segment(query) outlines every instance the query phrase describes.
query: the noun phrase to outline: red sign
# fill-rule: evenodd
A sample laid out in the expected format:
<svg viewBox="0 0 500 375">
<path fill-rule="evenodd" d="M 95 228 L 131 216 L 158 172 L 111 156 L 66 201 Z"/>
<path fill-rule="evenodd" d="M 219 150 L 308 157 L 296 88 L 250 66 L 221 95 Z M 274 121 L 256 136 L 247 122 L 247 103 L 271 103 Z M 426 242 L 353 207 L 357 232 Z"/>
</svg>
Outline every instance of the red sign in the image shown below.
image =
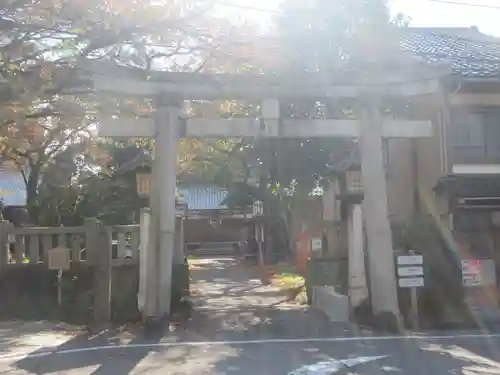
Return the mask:
<svg viewBox="0 0 500 375">
<path fill-rule="evenodd" d="M 480 273 L 481 271 L 481 260 L 475 259 L 471 259 L 469 260 L 462 260 L 462 274 L 465 275 L 475 275 Z"/>
</svg>

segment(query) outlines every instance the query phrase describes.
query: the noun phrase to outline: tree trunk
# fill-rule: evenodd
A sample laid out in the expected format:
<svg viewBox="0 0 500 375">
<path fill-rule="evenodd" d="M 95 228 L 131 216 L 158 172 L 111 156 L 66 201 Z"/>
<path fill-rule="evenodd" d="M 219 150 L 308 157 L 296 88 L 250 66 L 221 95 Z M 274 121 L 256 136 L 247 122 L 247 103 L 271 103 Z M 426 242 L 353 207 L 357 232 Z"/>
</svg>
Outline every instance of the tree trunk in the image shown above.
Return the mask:
<svg viewBox="0 0 500 375">
<path fill-rule="evenodd" d="M 26 202 L 28 212 L 32 223 L 38 223 L 39 215 L 40 211 L 40 207 L 38 199 L 38 186 L 40 174 L 40 167 L 36 165 L 31 167 L 29 175 L 27 179 L 26 191 L 27 195 Z"/>
</svg>

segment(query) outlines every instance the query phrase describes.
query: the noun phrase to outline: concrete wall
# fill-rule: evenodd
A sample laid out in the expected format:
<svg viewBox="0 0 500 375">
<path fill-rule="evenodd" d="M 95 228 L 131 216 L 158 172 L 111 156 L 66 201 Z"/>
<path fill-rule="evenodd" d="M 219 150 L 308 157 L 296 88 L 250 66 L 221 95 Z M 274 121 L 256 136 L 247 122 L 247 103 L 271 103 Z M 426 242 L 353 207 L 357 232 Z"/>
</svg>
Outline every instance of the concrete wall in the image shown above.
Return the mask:
<svg viewBox="0 0 500 375">
<path fill-rule="evenodd" d="M 387 178 L 388 202 L 389 213 L 393 219 L 403 220 L 409 217 L 414 210 L 414 195 L 415 189 L 414 184 L 412 154 L 412 140 L 408 139 L 391 139 L 387 141 L 388 157 L 387 170 L 386 174 Z"/>
</svg>

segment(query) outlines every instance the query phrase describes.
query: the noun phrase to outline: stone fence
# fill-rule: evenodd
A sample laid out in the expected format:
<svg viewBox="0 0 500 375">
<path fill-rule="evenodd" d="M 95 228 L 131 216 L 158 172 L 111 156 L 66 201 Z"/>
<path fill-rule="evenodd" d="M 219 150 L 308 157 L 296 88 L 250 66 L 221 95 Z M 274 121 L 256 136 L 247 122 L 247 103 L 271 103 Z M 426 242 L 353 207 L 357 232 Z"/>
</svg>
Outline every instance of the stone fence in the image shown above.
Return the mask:
<svg viewBox="0 0 500 375">
<path fill-rule="evenodd" d="M 137 306 L 139 242 L 140 225 L 105 226 L 99 220 L 90 218 L 85 220 L 84 226 L 74 227 L 29 227 L 15 228 L 7 221 L 0 222 L 0 302 L 0 319 L 22 318 L 27 319 L 60 319 L 75 323 L 103 323 L 113 320 L 123 321 L 139 317 Z M 57 247 L 69 249 L 70 267 L 58 275 L 59 271 L 49 269 L 48 264 L 49 250 Z M 57 298 L 61 289 L 62 301 Z"/>
</svg>

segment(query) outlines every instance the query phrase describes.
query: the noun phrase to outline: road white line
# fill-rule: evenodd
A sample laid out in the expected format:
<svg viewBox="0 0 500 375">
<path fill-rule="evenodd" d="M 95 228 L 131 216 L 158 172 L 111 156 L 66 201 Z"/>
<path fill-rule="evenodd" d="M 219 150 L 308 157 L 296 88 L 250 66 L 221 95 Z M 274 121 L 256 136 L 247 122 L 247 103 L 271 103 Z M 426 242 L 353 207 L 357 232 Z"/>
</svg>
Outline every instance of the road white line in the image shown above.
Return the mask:
<svg viewBox="0 0 500 375">
<path fill-rule="evenodd" d="M 331 358 L 330 360 L 326 361 L 319 362 L 311 365 L 306 365 L 299 368 L 293 371 L 288 373 L 288 375 L 302 375 L 306 374 L 323 375 L 327 375 L 336 373 L 344 369 L 349 369 L 354 367 L 358 365 L 364 364 L 389 357 L 386 354 L 381 356 L 364 356 L 353 358 L 349 358 L 338 360 Z"/>
<path fill-rule="evenodd" d="M 25 353 L 21 354 L 17 353 L 13 354 L 0 355 L 0 362 L 11 361 L 18 361 L 22 359 L 33 358 L 39 358 L 54 355 L 72 354 L 105 350 L 127 349 L 150 348 L 162 348 L 187 346 L 191 347 L 204 346 L 233 345 L 233 346 L 259 344 L 276 344 L 319 343 L 349 342 L 358 341 L 378 341 L 401 340 L 437 340 L 458 339 L 481 338 L 500 338 L 500 334 L 479 334 L 439 335 L 376 336 L 339 337 L 331 338 L 308 338 L 286 339 L 268 339 L 246 340 L 218 341 L 165 342 L 163 343 L 155 343 L 133 344 L 94 346 L 70 349 L 58 350 L 50 350 L 39 352 Z M 39 348 L 43 350 L 43 346 Z"/>
</svg>

